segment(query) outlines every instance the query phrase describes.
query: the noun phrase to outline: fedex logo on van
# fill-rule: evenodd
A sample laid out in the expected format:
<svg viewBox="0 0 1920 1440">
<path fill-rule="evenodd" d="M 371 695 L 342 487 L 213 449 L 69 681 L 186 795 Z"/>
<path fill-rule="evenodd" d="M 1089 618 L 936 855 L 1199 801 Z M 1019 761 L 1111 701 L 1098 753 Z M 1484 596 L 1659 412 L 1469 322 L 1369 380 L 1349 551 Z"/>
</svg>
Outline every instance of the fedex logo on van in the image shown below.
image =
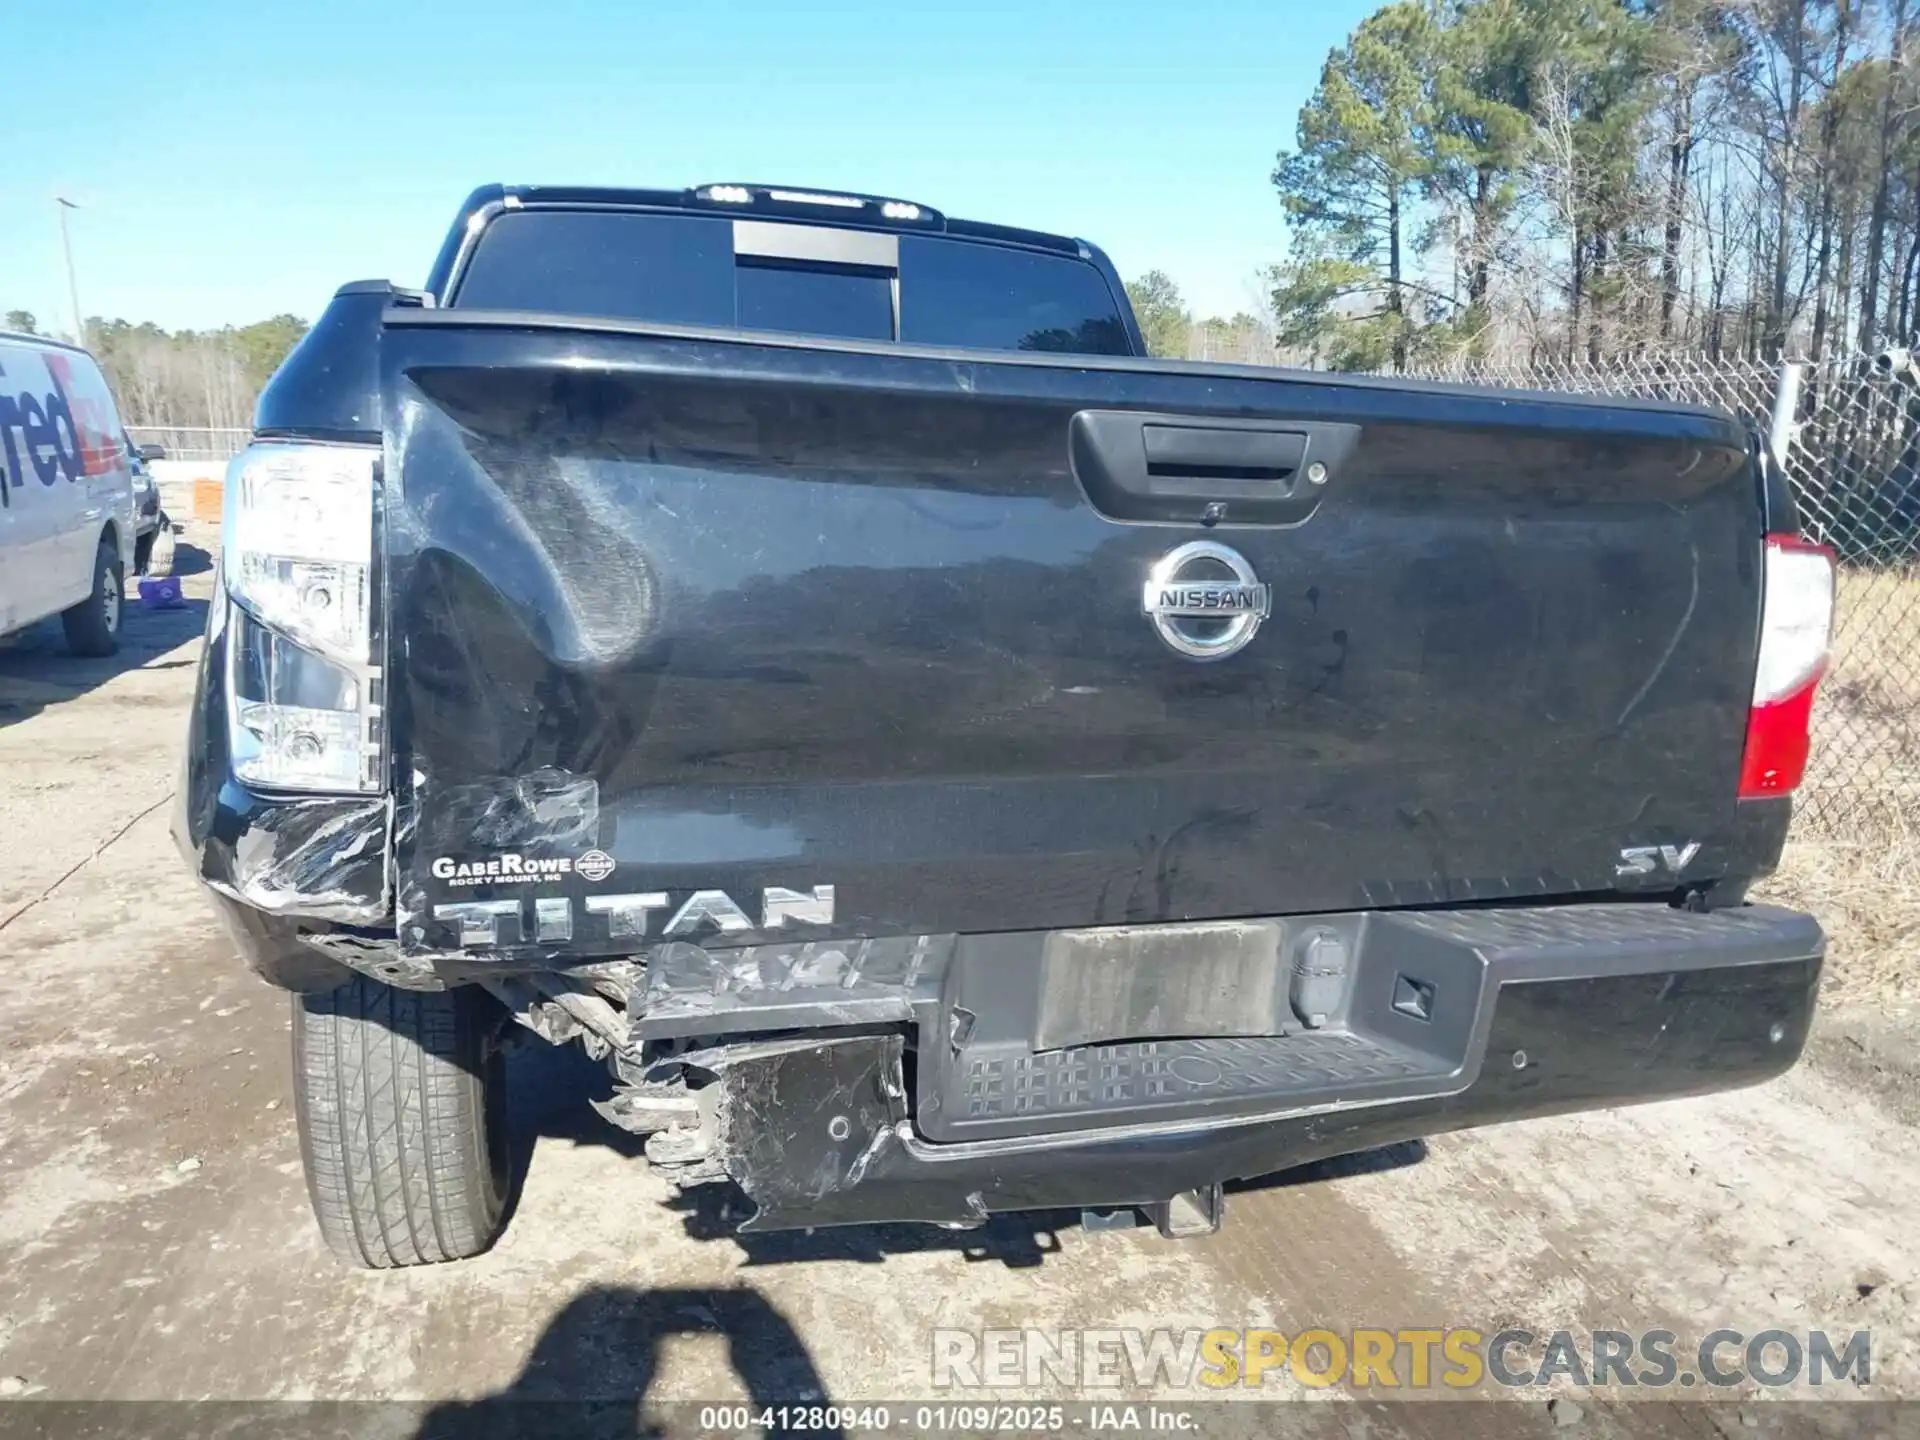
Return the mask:
<svg viewBox="0 0 1920 1440">
<path fill-rule="evenodd" d="M 25 486 L 29 470 L 42 486 L 110 473 L 120 464 L 113 432 L 113 408 L 93 368 L 64 353 L 9 348 L 9 355 L 0 361 L 0 507 L 11 507 L 13 491 Z"/>
</svg>

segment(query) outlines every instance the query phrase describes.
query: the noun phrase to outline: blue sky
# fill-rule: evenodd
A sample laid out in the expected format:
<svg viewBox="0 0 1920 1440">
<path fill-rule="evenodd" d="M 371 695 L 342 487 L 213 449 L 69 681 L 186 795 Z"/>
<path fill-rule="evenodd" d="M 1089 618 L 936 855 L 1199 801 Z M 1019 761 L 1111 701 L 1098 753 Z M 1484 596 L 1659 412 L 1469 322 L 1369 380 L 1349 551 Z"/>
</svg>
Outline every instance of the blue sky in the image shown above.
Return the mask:
<svg viewBox="0 0 1920 1440">
<path fill-rule="evenodd" d="M 170 328 L 243 323 L 285 310 L 312 317 L 340 281 L 369 276 L 419 284 L 461 197 L 485 180 L 670 185 L 723 180 L 772 181 L 903 195 L 960 215 L 1082 235 L 1103 245 L 1128 278 L 1155 266 L 1171 271 L 1202 314 L 1249 307 L 1258 269 L 1283 251 L 1282 223 L 1268 174 L 1327 53 L 1372 5 L 1355 1 L 1185 0 L 939 5 L 542 0 L 538 3 L 262 0 L 76 0 L 53 6 L 1 0 L 9 62 L 0 126 L 0 308 L 24 307 L 63 329 L 69 314 L 53 194 L 69 194 L 81 306 L 90 314 L 153 320 Z"/>
</svg>

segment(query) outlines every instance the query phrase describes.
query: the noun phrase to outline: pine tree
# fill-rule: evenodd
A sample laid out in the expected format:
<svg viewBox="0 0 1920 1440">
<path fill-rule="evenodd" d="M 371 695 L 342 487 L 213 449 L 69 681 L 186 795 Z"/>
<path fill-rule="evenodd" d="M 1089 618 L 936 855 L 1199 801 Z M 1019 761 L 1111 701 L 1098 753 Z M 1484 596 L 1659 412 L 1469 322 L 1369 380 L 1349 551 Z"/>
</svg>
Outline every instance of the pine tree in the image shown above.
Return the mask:
<svg viewBox="0 0 1920 1440">
<path fill-rule="evenodd" d="M 1294 254 L 1276 273 L 1274 299 L 1284 341 L 1330 339 L 1338 363 L 1378 364 L 1390 360 L 1395 369 L 1405 369 L 1418 324 L 1409 263 L 1418 189 L 1429 173 L 1431 102 L 1428 83 L 1437 31 L 1429 11 L 1415 3 L 1395 3 L 1364 20 L 1343 48 L 1330 53 L 1316 90 L 1299 117 L 1296 151 L 1281 154 L 1272 177 L 1293 228 Z"/>
</svg>

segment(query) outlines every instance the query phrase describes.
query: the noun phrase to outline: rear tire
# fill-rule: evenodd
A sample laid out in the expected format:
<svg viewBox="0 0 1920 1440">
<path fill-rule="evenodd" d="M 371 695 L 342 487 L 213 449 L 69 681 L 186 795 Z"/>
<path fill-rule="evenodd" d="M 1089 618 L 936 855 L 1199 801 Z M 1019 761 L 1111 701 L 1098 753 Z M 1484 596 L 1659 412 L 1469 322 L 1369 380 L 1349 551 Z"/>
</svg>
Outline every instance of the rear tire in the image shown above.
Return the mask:
<svg viewBox="0 0 1920 1440">
<path fill-rule="evenodd" d="M 69 650 L 76 656 L 88 658 L 106 657 L 116 653 L 124 598 L 124 573 L 118 550 L 110 539 L 103 538 L 97 547 L 92 585 L 88 597 L 61 614 Z"/>
<path fill-rule="evenodd" d="M 331 993 L 293 997 L 294 1088 L 303 1162 L 313 1209 L 329 1248 L 349 1263 L 376 1269 L 421 1265 L 477 1255 L 491 1246 L 503 1228 L 511 1181 L 504 1125 L 504 1071 L 499 1041 L 504 1012 L 477 986 L 438 992 L 408 992 L 360 976 Z"/>
</svg>

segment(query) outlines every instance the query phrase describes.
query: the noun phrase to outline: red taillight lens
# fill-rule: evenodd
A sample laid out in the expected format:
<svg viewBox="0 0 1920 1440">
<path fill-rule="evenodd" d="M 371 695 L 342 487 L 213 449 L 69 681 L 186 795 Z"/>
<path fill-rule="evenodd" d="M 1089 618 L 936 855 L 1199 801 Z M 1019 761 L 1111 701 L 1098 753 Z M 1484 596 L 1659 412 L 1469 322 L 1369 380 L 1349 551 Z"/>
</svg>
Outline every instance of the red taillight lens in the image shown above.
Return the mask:
<svg viewBox="0 0 1920 1440">
<path fill-rule="evenodd" d="M 1809 682 L 1798 694 L 1776 703 L 1751 707 L 1741 773 L 1739 794 L 1742 799 L 1782 795 L 1792 792 L 1802 781 L 1808 757 L 1810 716 L 1818 680 Z"/>
<path fill-rule="evenodd" d="M 1773 535 L 1766 537 L 1762 620 L 1755 681 L 1738 792 L 1742 799 L 1786 795 L 1800 784 L 1807 764 L 1810 720 L 1815 690 L 1827 666 L 1834 598 L 1834 558 L 1827 549 L 1792 536 Z"/>
</svg>

